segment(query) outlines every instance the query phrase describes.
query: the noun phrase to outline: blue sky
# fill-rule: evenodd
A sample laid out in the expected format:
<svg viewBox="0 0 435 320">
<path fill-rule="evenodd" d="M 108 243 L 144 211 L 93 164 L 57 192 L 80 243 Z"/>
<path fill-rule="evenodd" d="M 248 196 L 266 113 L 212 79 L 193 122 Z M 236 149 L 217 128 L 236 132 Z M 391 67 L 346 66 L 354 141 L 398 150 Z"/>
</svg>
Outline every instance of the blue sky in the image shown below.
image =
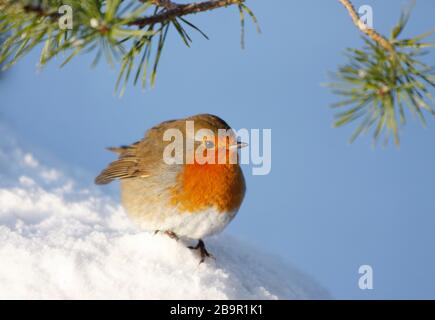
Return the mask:
<svg viewBox="0 0 435 320">
<path fill-rule="evenodd" d="M 93 56 L 80 56 L 60 71 L 61 60 L 53 62 L 41 72 L 36 72 L 37 52 L 32 53 L 8 72 L 0 84 L 1 100 L 0 119 L 10 125 L 25 143 L 72 167 L 85 171 L 90 185 L 93 178 L 113 157 L 103 147 L 130 143 L 139 139 L 147 128 L 161 121 L 204 112 L 217 114 L 236 128 L 272 128 L 272 172 L 266 176 L 252 176 L 250 168 L 245 166 L 248 190 L 244 205 L 227 231 L 282 257 L 316 278 L 338 298 L 435 298 L 435 152 L 434 146 L 435 119 L 429 119 L 428 128 L 424 129 L 412 119 L 402 132 L 402 147 L 373 148 L 370 136 L 364 137 L 350 146 L 348 140 L 354 126 L 341 129 L 332 129 L 332 111 L 327 107 L 338 99 L 320 84 L 328 80 L 327 73 L 346 61 L 342 53 L 346 47 L 361 47 L 362 43 L 347 14 L 337 1 L 247 0 L 260 22 L 263 33 L 257 36 L 251 22 L 247 24 L 246 49 L 241 51 L 238 12 L 234 7 L 196 16 L 191 19 L 210 36 L 209 42 L 196 33 L 191 48 L 186 48 L 172 29 L 161 63 L 155 89 L 145 91 L 129 85 L 122 100 L 113 93 L 117 72 L 104 63 L 92 70 L 89 66 Z M 387 34 L 399 17 L 401 8 L 408 2 L 385 0 L 381 1 L 355 1 L 355 5 L 370 4 L 374 10 L 374 27 Z M 420 0 L 415 8 L 405 35 L 419 34 L 433 28 L 434 1 Z M 366 263 L 374 268 L 374 289 L 363 291 L 358 288 L 358 267 Z M 117 185 L 102 189 L 117 198 Z M 434 62 L 433 52 L 427 59 Z"/>
</svg>

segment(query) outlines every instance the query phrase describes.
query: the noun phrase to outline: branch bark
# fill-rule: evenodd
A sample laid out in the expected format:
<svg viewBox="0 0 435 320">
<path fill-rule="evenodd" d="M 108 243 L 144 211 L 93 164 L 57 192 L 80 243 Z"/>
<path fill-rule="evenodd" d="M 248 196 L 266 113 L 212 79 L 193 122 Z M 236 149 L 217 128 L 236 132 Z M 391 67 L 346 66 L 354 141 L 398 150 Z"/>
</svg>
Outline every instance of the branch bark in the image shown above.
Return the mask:
<svg viewBox="0 0 435 320">
<path fill-rule="evenodd" d="M 211 0 L 186 4 L 179 4 L 175 3 L 170 0 L 152 0 L 153 4 L 164 9 L 160 12 L 154 15 L 138 19 L 129 23 L 130 26 L 135 26 L 144 27 L 144 26 L 158 23 L 162 23 L 177 17 L 203 12 L 234 5 L 238 5 L 246 1 L 244 0 Z M 47 12 L 39 5 L 25 5 L 21 8 L 27 12 L 37 13 L 38 15 L 53 18 L 57 18 L 59 15 L 55 12 Z M 13 2 L 2 0 L 0 0 L 0 7 L 3 11 L 3 7 L 14 4 Z"/>
<path fill-rule="evenodd" d="M 179 4 L 175 3 L 170 0 L 151 0 L 155 5 L 162 8 L 160 12 L 154 15 L 141 18 L 138 19 L 129 23 L 130 26 L 145 27 L 143 26 L 159 23 L 163 23 L 178 17 L 203 12 L 234 5 L 238 5 L 246 1 L 244 0 L 211 0 L 186 4 Z M 395 51 L 394 47 L 389 40 L 380 34 L 375 30 L 369 27 L 360 20 L 359 16 L 350 0 L 338 0 L 347 10 L 353 22 L 357 28 L 385 49 L 391 52 Z M 23 10 L 36 13 L 42 16 L 57 17 L 57 12 L 45 12 L 40 6 L 24 6 Z M 0 0 L 0 5 L 10 3 L 9 1 Z"/>
<path fill-rule="evenodd" d="M 173 9 L 178 5 L 174 3 L 170 0 L 152 0 L 153 3 L 157 6 L 163 7 L 164 8 L 168 10 Z M 141 0 L 141 2 L 145 2 L 147 1 Z"/>
<path fill-rule="evenodd" d="M 390 52 L 395 52 L 394 47 L 389 40 L 380 34 L 376 30 L 369 28 L 366 24 L 362 22 L 352 3 L 348 0 L 339 0 L 342 5 L 346 8 L 350 15 L 353 22 L 359 30 L 368 36 L 377 43 L 385 49 Z"/>
<path fill-rule="evenodd" d="M 233 5 L 237 5 L 242 3 L 246 0 L 212 0 L 203 2 L 199 2 L 187 4 L 177 4 L 170 1 L 155 0 L 156 5 L 159 5 L 167 9 L 155 15 L 139 19 L 130 23 L 130 25 L 133 25 L 141 27 L 152 24 L 160 23 L 165 22 L 174 18 L 196 13 L 208 11 L 216 9 Z"/>
</svg>

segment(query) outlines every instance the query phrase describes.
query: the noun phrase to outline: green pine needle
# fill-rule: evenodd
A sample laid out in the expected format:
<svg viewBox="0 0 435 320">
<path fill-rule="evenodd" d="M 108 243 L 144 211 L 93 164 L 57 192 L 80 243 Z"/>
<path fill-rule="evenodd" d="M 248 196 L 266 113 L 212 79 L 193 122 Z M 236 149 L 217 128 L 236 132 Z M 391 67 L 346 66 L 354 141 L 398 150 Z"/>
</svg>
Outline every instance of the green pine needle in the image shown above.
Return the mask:
<svg viewBox="0 0 435 320">
<path fill-rule="evenodd" d="M 116 82 L 115 89 L 122 96 L 131 77 L 134 85 L 141 79 L 142 85 L 145 89 L 148 82 L 154 87 L 156 80 L 158 66 L 162 56 L 169 29 L 172 25 L 183 43 L 190 47 L 192 39 L 186 29 L 187 27 L 198 32 L 207 39 L 207 35 L 198 27 L 184 17 L 178 17 L 142 26 L 136 22 L 147 17 L 151 17 L 164 13 L 165 9 L 158 6 L 151 0 L 44 0 L 40 1 L 20 0 L 0 0 L 0 34 L 6 35 L 0 50 L 0 64 L 3 69 L 8 69 L 41 43 L 42 47 L 39 63 L 42 67 L 60 54 L 63 61 L 60 66 L 64 66 L 78 55 L 96 51 L 92 64 L 93 68 L 104 57 L 110 66 L 120 65 L 119 73 Z M 59 17 L 58 8 L 64 4 L 72 6 L 73 11 L 73 30 L 62 30 L 59 26 Z M 241 3 L 240 10 L 248 13 L 257 25 L 257 20 L 249 8 Z"/>
<path fill-rule="evenodd" d="M 392 135 L 397 146 L 400 144 L 399 130 L 406 122 L 406 110 L 415 115 L 425 127 L 426 121 L 425 114 L 435 114 L 435 111 L 431 105 L 434 101 L 430 91 L 430 87 L 435 87 L 434 68 L 423 62 L 422 56 L 426 53 L 423 48 L 433 47 L 433 44 L 422 42 L 426 38 L 434 33 L 432 31 L 410 39 L 398 40 L 397 38 L 403 31 L 409 18 L 409 13 L 404 13 L 397 26 L 393 29 L 390 41 L 394 45 L 395 53 L 388 52 L 370 39 L 363 37 L 366 45 L 363 49 L 348 49 L 346 54 L 348 58 L 347 64 L 339 68 L 334 77 L 335 81 L 329 84 L 335 94 L 342 95 L 345 99 L 333 105 L 333 109 L 345 109 L 335 114 L 334 127 L 340 127 L 356 121 L 360 122 L 350 139 L 351 143 L 361 134 L 372 131 L 374 143 L 383 135 L 387 144 Z"/>
</svg>

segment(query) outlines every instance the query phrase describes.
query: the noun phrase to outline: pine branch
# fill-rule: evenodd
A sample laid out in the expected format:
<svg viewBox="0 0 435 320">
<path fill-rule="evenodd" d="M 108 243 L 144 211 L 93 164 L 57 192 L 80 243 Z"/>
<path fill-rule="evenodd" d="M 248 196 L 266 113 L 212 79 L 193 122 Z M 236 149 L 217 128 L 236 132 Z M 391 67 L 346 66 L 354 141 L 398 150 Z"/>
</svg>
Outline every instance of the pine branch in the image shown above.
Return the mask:
<svg viewBox="0 0 435 320">
<path fill-rule="evenodd" d="M 167 10 L 152 16 L 142 18 L 131 22 L 130 25 L 142 27 L 147 25 L 166 22 L 175 18 L 179 18 L 188 15 L 212 10 L 233 5 L 239 5 L 246 0 L 213 0 L 204 2 L 200 2 L 188 4 L 176 4 L 170 1 L 154 0 L 153 2 L 159 6 L 166 8 Z"/>
<path fill-rule="evenodd" d="M 435 43 L 422 41 L 433 34 L 434 30 L 413 38 L 401 40 L 397 39 L 404 29 L 410 17 L 410 9 L 402 14 L 398 24 L 392 30 L 390 39 L 385 38 L 374 30 L 367 27 L 359 18 L 350 1 L 344 0 L 339 0 L 348 10 L 356 26 L 368 36 L 364 38 L 366 46 L 361 49 L 347 49 L 348 63 L 340 68 L 334 76 L 335 83 L 329 84 L 335 94 L 343 96 L 344 100 L 334 104 L 332 108 L 345 110 L 336 113 L 335 127 L 340 127 L 344 125 L 362 119 L 351 138 L 351 143 L 360 135 L 373 129 L 373 139 L 375 143 L 384 132 L 386 144 L 392 133 L 396 145 L 400 145 L 399 130 L 406 122 L 406 109 L 426 125 L 425 113 L 435 115 L 435 110 L 429 103 L 435 103 L 435 100 L 430 91 L 430 87 L 435 88 L 434 67 L 425 63 L 420 57 L 425 53 L 422 49 L 433 47 Z"/>
<path fill-rule="evenodd" d="M 2 0 L 0 0 L 0 10 L 5 10 L 10 9 L 15 7 L 16 8 L 24 11 L 28 13 L 34 13 L 41 17 L 47 17 L 55 19 L 56 19 L 60 16 L 56 10 L 48 10 L 44 8 L 41 4 L 42 3 L 37 4 L 31 3 L 24 4 L 24 5 L 18 1 Z"/>
<path fill-rule="evenodd" d="M 134 84 L 142 78 L 142 85 L 146 87 L 148 74 L 152 86 L 155 82 L 157 69 L 165 43 L 166 35 L 170 27 L 174 27 L 183 42 L 189 47 L 192 40 L 186 29 L 191 29 L 198 32 L 208 39 L 203 31 L 186 19 L 188 15 L 230 6 L 237 5 L 240 10 L 247 12 L 256 25 L 256 18 L 250 9 L 243 4 L 244 0 L 212 0 L 187 4 L 180 4 L 167 0 L 60 0 L 47 0 L 39 1 L 23 0 L 19 1 L 5 0 L 0 0 L 0 32 L 7 32 L 9 35 L 4 44 L 0 49 L 0 63 L 4 62 L 3 69 L 9 68 L 21 58 L 40 43 L 44 43 L 40 59 L 40 66 L 45 64 L 60 53 L 71 51 L 61 66 L 67 63 L 81 52 L 88 52 L 98 49 L 93 65 L 97 63 L 103 54 L 112 66 L 115 59 L 120 59 L 121 67 L 116 87 L 124 92 L 126 84 L 135 67 Z M 60 16 L 58 9 L 63 3 L 71 6 L 73 14 L 73 30 L 64 30 L 58 26 Z"/>
<path fill-rule="evenodd" d="M 157 6 L 162 7 L 168 10 L 176 8 L 178 5 L 174 3 L 170 0 L 152 0 L 153 3 Z M 145 2 L 147 1 L 141 0 L 141 2 Z"/>
<path fill-rule="evenodd" d="M 368 36 L 374 41 L 380 45 L 385 49 L 391 52 L 394 52 L 394 48 L 390 41 L 373 29 L 368 27 L 364 22 L 362 22 L 352 3 L 348 0 L 339 0 L 342 5 L 346 8 L 350 15 L 353 22 L 358 29 L 362 32 Z"/>
<path fill-rule="evenodd" d="M 192 40 L 188 31 L 195 30 L 208 39 L 202 30 L 186 19 L 190 15 L 231 6 L 238 8 L 240 14 L 241 42 L 243 48 L 246 17 L 250 17 L 259 30 L 256 17 L 245 4 L 245 0 L 207 0 L 185 4 L 181 4 L 167 0 L 0 0 L 0 33 L 7 35 L 0 49 L 0 64 L 4 69 L 8 68 L 36 47 L 41 47 L 40 66 L 62 53 L 68 55 L 62 66 L 81 53 L 96 51 L 94 66 L 103 55 L 111 66 L 115 60 L 120 62 L 120 69 L 116 87 L 122 95 L 130 78 L 135 84 L 140 81 L 144 88 L 149 81 L 153 87 L 169 29 L 175 30 L 182 42 L 189 47 Z M 349 14 L 354 24 L 364 35 L 365 47 L 361 49 L 348 49 L 348 64 L 339 68 L 336 74 L 336 82 L 331 85 L 335 93 L 346 98 L 333 107 L 346 109 L 336 114 L 335 126 L 340 126 L 362 119 L 351 140 L 373 128 L 374 141 L 385 132 L 386 142 L 391 134 L 399 145 L 399 128 L 406 122 L 406 109 L 415 114 L 425 125 L 425 113 L 435 114 L 429 102 L 435 102 L 429 87 L 435 87 L 434 68 L 424 63 L 420 56 L 423 49 L 435 46 L 435 42 L 423 42 L 433 31 L 408 39 L 397 39 L 404 29 L 409 18 L 409 12 L 404 13 L 388 39 L 362 22 L 350 0 L 339 0 Z M 64 4 L 70 5 L 74 16 L 72 29 L 65 30 L 60 27 L 58 8 Z"/>
<path fill-rule="evenodd" d="M 187 4 L 178 4 L 168 0 L 140 0 L 140 2 L 145 3 L 149 2 L 157 6 L 165 9 L 165 10 L 157 14 L 151 16 L 145 17 L 129 22 L 129 26 L 134 26 L 143 27 L 148 25 L 166 22 L 170 20 L 192 14 L 209 11 L 229 6 L 242 4 L 246 0 L 212 0 L 203 2 L 199 2 Z M 30 13 L 36 13 L 40 16 L 55 18 L 59 16 L 57 12 L 50 12 L 46 10 L 40 5 L 29 4 L 22 6 L 22 9 Z M 4 0 L 0 2 L 0 9 L 2 6 L 2 2 L 8 5 L 8 1 Z"/>
</svg>

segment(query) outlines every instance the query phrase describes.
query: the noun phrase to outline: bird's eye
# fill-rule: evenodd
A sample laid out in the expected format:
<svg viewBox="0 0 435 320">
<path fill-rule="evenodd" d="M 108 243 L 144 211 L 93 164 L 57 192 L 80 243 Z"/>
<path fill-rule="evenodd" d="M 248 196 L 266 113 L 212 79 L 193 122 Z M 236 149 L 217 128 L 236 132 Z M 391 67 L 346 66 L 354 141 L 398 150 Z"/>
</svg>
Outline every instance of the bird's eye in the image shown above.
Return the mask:
<svg viewBox="0 0 435 320">
<path fill-rule="evenodd" d="M 207 140 L 206 142 L 205 140 L 205 144 L 206 148 L 210 149 L 214 147 L 214 143 L 211 141 Z"/>
</svg>

